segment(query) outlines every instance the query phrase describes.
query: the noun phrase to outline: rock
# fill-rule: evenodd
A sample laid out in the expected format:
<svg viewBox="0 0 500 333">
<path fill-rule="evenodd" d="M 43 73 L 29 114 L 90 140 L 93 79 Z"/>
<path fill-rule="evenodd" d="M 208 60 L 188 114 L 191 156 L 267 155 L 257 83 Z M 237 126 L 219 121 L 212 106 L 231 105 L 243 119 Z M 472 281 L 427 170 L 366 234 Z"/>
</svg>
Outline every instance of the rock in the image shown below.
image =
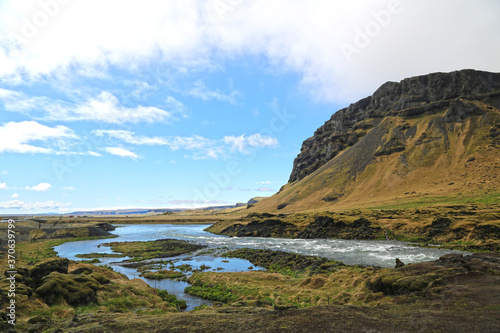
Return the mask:
<svg viewBox="0 0 500 333">
<path fill-rule="evenodd" d="M 485 114 L 487 111 L 475 102 L 479 99 L 484 98 L 499 88 L 500 74 L 471 70 L 462 70 L 449 73 L 436 73 L 404 79 L 400 83 L 388 82 L 384 84 L 372 95 L 334 113 L 331 118 L 315 131 L 313 136 L 304 141 L 300 152 L 294 160 L 292 171 L 288 183 L 296 182 L 311 174 L 348 148 L 356 145 L 373 130 L 379 127 L 385 117 L 398 117 L 405 118 L 418 116 L 424 114 L 432 114 L 448 108 L 442 120 L 442 126 L 451 123 L 463 123 L 468 117 Z M 405 150 L 405 139 L 416 134 L 416 128 L 410 127 L 407 123 L 391 126 L 386 136 L 385 130 L 377 139 L 379 143 L 375 156 L 389 155 Z M 500 134 L 500 128 L 494 127 L 491 132 L 491 138 L 497 138 Z M 445 136 L 439 140 L 446 140 Z"/>
<path fill-rule="evenodd" d="M 335 221 L 333 218 L 326 216 L 319 216 L 302 231 L 298 232 L 297 237 L 306 239 L 317 238 L 332 238 L 355 239 L 373 239 L 380 230 L 380 228 L 374 228 L 369 220 L 362 218 L 356 220 L 349 224 L 340 220 Z"/>
<path fill-rule="evenodd" d="M 431 238 L 449 231 L 450 225 L 452 224 L 452 220 L 448 218 L 442 217 L 436 217 L 430 226 L 431 230 L 428 232 L 427 237 Z"/>
<path fill-rule="evenodd" d="M 37 264 L 29 270 L 29 275 L 32 281 L 32 287 L 35 288 L 39 286 L 42 282 L 43 278 L 53 272 L 56 272 L 66 274 L 68 273 L 69 260 L 65 258 L 57 258 Z"/>
<path fill-rule="evenodd" d="M 235 224 L 223 230 L 221 234 L 232 236 L 243 237 L 260 237 L 283 236 L 294 234 L 298 229 L 292 224 L 284 222 L 279 219 L 267 219 L 262 221 L 253 221 L 245 225 L 239 224 Z"/>
<path fill-rule="evenodd" d="M 367 283 L 367 287 L 373 291 L 378 292 L 382 292 L 387 295 L 418 294 L 426 293 L 433 288 L 438 288 L 443 285 L 450 284 L 456 284 L 455 280 L 460 278 L 467 279 L 474 277 L 480 277 L 491 276 L 498 281 L 498 276 L 500 273 L 500 254 L 476 254 L 465 256 L 458 254 L 450 254 L 440 257 L 437 261 L 419 263 L 406 265 L 397 269 L 388 269 L 386 273 Z"/>
<path fill-rule="evenodd" d="M 259 201 L 254 198 L 250 198 L 252 199 L 248 200 L 247 205 L 251 205 L 256 203 Z"/>
<path fill-rule="evenodd" d="M 403 267 L 406 265 L 398 258 L 396 258 L 395 261 L 396 263 L 395 268 L 398 268 Z"/>
<path fill-rule="evenodd" d="M 45 323 L 50 321 L 50 318 L 42 316 L 33 316 L 35 317 L 31 317 L 28 321 L 29 324 L 35 324 L 40 322 Z"/>
<path fill-rule="evenodd" d="M 486 224 L 484 225 L 480 225 L 476 226 L 474 230 L 477 236 L 477 238 L 482 239 L 500 239 L 500 227 L 495 225 Z"/>
</svg>

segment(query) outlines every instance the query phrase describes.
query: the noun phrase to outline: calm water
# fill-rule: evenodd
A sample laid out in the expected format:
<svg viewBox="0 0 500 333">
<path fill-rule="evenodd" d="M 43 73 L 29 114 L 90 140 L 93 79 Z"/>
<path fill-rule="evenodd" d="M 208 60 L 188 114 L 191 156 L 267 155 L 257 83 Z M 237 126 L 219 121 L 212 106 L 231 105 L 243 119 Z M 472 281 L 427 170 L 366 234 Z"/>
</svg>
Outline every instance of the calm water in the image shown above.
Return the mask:
<svg viewBox="0 0 500 333">
<path fill-rule="evenodd" d="M 411 263 L 434 260 L 447 253 L 464 253 L 456 250 L 435 249 L 414 247 L 402 242 L 392 241 L 377 241 L 322 239 L 297 239 L 246 237 L 242 238 L 216 235 L 202 231 L 210 225 L 179 225 L 157 224 L 143 224 L 139 225 L 114 225 L 118 227 L 112 233 L 120 237 L 109 240 L 91 240 L 66 243 L 54 248 L 61 257 L 65 257 L 71 260 L 82 260 L 74 256 L 78 254 L 96 252 L 101 253 L 111 253 L 110 248 L 97 245 L 111 241 L 144 241 L 168 238 L 187 240 L 214 247 L 234 249 L 244 247 L 258 249 L 269 249 L 295 252 L 300 254 L 321 256 L 341 261 L 347 264 L 356 264 L 375 265 L 385 267 L 395 267 L 395 258 L 399 258 L 405 263 Z M 246 271 L 252 264 L 246 260 L 222 258 L 208 255 L 193 255 L 170 258 L 175 259 L 181 264 L 186 263 L 198 268 L 202 265 L 210 266 L 212 271 Z M 212 303 L 182 292 L 189 283 L 172 280 L 150 280 L 142 278 L 151 286 L 162 289 L 166 289 L 170 293 L 176 294 L 178 298 L 186 300 L 188 304 L 188 311 L 199 305 Z M 135 278 L 139 277 L 136 269 L 119 266 L 119 262 L 128 258 L 100 258 L 103 264 L 108 264 L 118 271 L 125 274 L 130 278 Z M 229 263 L 223 263 L 222 260 L 229 260 Z M 253 269 L 262 269 L 257 266 Z"/>
</svg>

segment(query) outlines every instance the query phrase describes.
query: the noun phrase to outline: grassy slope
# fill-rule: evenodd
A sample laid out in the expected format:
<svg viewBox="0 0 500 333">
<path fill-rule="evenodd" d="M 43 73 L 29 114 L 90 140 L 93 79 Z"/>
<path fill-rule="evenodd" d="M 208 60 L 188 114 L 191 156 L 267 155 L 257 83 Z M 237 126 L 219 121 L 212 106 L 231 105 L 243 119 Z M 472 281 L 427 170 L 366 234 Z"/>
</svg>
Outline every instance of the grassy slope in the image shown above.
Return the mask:
<svg viewBox="0 0 500 333">
<path fill-rule="evenodd" d="M 462 123 L 445 123 L 447 133 L 443 133 L 443 122 L 439 121 L 447 110 L 445 109 L 431 116 L 403 119 L 396 117 L 387 117 L 360 141 L 337 156 L 310 175 L 295 183 L 286 185 L 279 193 L 254 205 L 248 212 L 277 212 L 279 204 L 288 204 L 278 212 L 320 211 L 405 204 L 449 203 L 467 200 L 474 202 L 500 201 L 500 149 L 491 145 L 490 124 L 500 123 L 500 113 L 497 109 L 489 110 L 486 115 L 470 117 Z M 405 151 L 377 157 L 367 163 L 366 156 L 372 156 L 390 136 L 395 126 L 406 121 L 412 127 L 416 127 L 415 135 L 407 137 Z M 330 197 L 340 197 L 337 201 L 328 202 L 323 199 Z"/>
</svg>

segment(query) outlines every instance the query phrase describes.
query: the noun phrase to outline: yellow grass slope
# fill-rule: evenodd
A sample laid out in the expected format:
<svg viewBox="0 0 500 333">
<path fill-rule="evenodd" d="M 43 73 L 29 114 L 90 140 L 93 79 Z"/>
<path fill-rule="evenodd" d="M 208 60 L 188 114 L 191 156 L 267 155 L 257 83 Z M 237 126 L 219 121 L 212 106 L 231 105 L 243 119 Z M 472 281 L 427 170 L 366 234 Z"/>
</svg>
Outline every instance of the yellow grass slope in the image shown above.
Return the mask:
<svg viewBox="0 0 500 333">
<path fill-rule="evenodd" d="M 432 112 L 415 116 L 404 116 L 401 112 L 386 116 L 359 141 L 336 156 L 313 173 L 298 181 L 286 185 L 275 195 L 256 204 L 248 211 L 265 212 L 294 212 L 311 210 L 344 209 L 363 207 L 372 207 L 417 202 L 434 203 L 465 200 L 472 198 L 499 202 L 500 192 L 500 115 L 498 94 L 493 94 L 486 99 L 470 100 L 458 98 L 445 106 L 435 108 Z M 464 108 L 471 112 L 463 119 L 454 119 L 453 114 Z"/>
</svg>

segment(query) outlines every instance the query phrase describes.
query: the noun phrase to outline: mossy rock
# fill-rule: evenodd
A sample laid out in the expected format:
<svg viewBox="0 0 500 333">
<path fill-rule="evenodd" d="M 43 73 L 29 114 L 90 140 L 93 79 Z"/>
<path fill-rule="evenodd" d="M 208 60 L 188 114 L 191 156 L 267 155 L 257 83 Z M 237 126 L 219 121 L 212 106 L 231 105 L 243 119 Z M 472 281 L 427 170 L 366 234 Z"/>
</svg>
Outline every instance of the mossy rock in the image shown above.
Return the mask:
<svg viewBox="0 0 500 333">
<path fill-rule="evenodd" d="M 100 284 L 97 279 L 92 276 L 97 273 L 93 273 L 89 275 L 80 274 L 76 275 L 70 274 L 63 274 L 59 272 L 53 272 L 42 279 L 42 284 L 35 291 L 38 296 L 42 298 L 45 303 L 49 305 L 59 304 L 65 302 L 72 306 L 76 307 L 97 301 L 96 294 Z M 98 278 L 102 280 L 100 276 Z"/>
<path fill-rule="evenodd" d="M 99 284 L 106 284 L 110 283 L 110 279 L 109 279 L 103 275 L 99 273 L 95 272 L 92 273 L 88 275 L 88 276 L 95 279 Z"/>
<path fill-rule="evenodd" d="M 52 259 L 38 264 L 33 267 L 29 270 L 29 275 L 32 280 L 32 287 L 37 287 L 41 284 L 44 277 L 47 276 L 53 272 L 56 272 L 66 274 L 68 273 L 69 260 L 65 258 L 55 258 L 57 259 Z"/>
</svg>

